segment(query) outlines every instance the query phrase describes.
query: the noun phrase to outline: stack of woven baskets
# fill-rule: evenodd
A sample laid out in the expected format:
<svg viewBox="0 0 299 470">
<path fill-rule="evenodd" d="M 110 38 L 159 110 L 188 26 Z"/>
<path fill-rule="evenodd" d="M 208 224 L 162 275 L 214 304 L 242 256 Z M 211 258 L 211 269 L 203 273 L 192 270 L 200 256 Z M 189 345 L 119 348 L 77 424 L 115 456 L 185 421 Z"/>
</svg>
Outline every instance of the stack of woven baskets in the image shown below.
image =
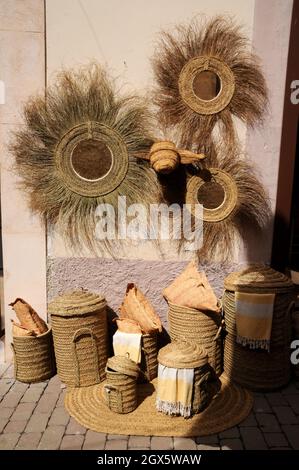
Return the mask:
<svg viewBox="0 0 299 470">
<path fill-rule="evenodd" d="M 223 306 L 227 335 L 225 339 L 224 356 L 224 370 L 229 378 L 246 387 L 253 390 L 274 390 L 287 384 L 290 378 L 290 366 L 291 316 L 290 306 L 293 296 L 293 284 L 286 276 L 268 267 L 258 265 L 254 265 L 243 271 L 230 274 L 225 280 L 225 292 L 223 298 Z M 275 293 L 275 298 L 272 325 L 270 352 L 263 350 L 253 350 L 236 343 L 235 291 L 250 293 Z"/>
</svg>

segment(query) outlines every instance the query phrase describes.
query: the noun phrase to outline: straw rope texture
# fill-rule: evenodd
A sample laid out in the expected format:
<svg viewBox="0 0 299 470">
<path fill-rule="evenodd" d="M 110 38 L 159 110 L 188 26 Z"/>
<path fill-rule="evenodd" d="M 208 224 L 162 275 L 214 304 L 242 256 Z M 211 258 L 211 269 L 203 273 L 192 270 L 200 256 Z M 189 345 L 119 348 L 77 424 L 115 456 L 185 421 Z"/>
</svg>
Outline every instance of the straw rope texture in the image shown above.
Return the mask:
<svg viewBox="0 0 299 470">
<path fill-rule="evenodd" d="M 243 271 L 233 273 L 226 278 L 225 283 L 226 290 L 223 297 L 223 305 L 227 335 L 224 344 L 224 370 L 229 377 L 241 385 L 257 391 L 269 391 L 277 389 L 287 384 L 290 379 L 291 368 L 290 357 L 291 325 L 291 308 L 293 295 L 292 290 L 292 282 L 284 275 L 268 267 L 258 265 L 254 265 Z M 245 348 L 236 343 L 235 298 L 235 290 L 252 293 L 275 293 L 271 338 L 270 352 Z"/>
<path fill-rule="evenodd" d="M 222 339 L 221 334 L 217 336 L 221 327 L 221 315 L 213 312 L 205 312 L 194 309 L 188 308 L 173 304 L 169 302 L 168 320 L 169 322 L 169 333 L 172 341 L 179 340 L 186 341 L 201 346 L 207 353 L 209 358 L 209 362 L 219 377 L 222 372 Z"/>
<path fill-rule="evenodd" d="M 58 375 L 63 382 L 70 386 L 86 386 L 98 383 L 105 379 L 105 368 L 108 355 L 108 333 L 106 307 L 106 300 L 102 297 L 83 291 L 76 291 L 54 299 L 49 306 L 49 311 L 51 315 L 51 321 L 53 332 L 55 354 L 57 365 Z"/>
<path fill-rule="evenodd" d="M 194 144 L 203 144 L 209 140 L 214 127 L 218 122 L 226 143 L 230 150 L 234 148 L 236 140 L 233 115 L 237 117 L 250 126 L 261 121 L 267 105 L 267 88 L 259 60 L 251 51 L 250 41 L 244 35 L 240 26 L 228 17 L 217 16 L 209 20 L 203 16 L 199 20 L 197 16 L 189 25 L 184 24 L 178 25 L 174 32 L 162 31 L 152 62 L 157 84 L 156 88 L 153 92 L 153 99 L 158 109 L 158 120 L 163 130 L 175 128 L 180 144 L 185 148 L 190 148 Z M 201 70 L 206 68 L 214 70 L 219 77 L 222 87 L 218 96 L 204 104 L 193 92 L 193 77 Z"/>
<path fill-rule="evenodd" d="M 158 367 L 158 362 L 157 358 L 158 352 L 158 341 L 157 334 L 143 334 L 141 341 L 141 358 L 140 371 L 141 369 L 140 377 L 140 381 L 150 381 L 157 377 Z"/>
<path fill-rule="evenodd" d="M 196 190 L 206 181 L 216 181 L 223 187 L 225 194 L 224 202 L 216 209 L 203 210 L 203 246 L 197 253 L 200 261 L 215 261 L 220 262 L 232 259 L 236 244 L 242 239 L 246 242 L 249 233 L 259 243 L 261 238 L 266 236 L 270 219 L 271 211 L 268 196 L 256 173 L 254 166 L 249 162 L 248 157 L 241 152 L 237 145 L 229 152 L 223 141 L 216 143 L 210 141 L 205 149 L 207 157 L 202 162 L 202 169 L 188 177 L 186 200 L 193 204 L 198 202 Z M 200 144 L 194 151 L 198 152 L 203 151 Z"/>
<path fill-rule="evenodd" d="M 253 397 L 248 391 L 228 381 L 223 374 L 221 378 L 222 386 L 220 392 L 203 412 L 188 419 L 181 417 L 171 417 L 158 412 L 155 407 L 156 395 L 155 389 L 157 384 L 157 379 L 149 384 L 139 385 L 138 390 L 138 406 L 132 413 L 124 415 L 118 415 L 112 412 L 103 402 L 102 391 L 103 384 L 90 387 L 74 388 L 68 389 L 65 399 L 65 406 L 70 415 L 76 419 L 82 426 L 97 432 L 122 435 L 167 436 L 184 436 L 188 437 L 209 435 L 223 431 L 238 424 L 246 418 L 252 409 Z"/>
<path fill-rule="evenodd" d="M 28 195 L 31 209 L 52 224 L 64 239 L 74 253 L 82 254 L 82 247 L 97 255 L 107 251 L 112 254 L 116 242 L 107 239 L 101 240 L 95 238 L 96 222 L 95 211 L 100 204 L 111 204 L 115 210 L 115 220 L 117 220 L 118 196 L 126 196 L 128 205 L 142 202 L 146 205 L 159 201 L 160 192 L 155 171 L 151 169 L 148 162 L 134 158 L 147 156 L 154 141 L 151 135 L 152 124 L 150 114 L 145 100 L 135 96 L 119 96 L 114 82 L 98 64 L 93 64 L 74 70 L 66 70 L 58 74 L 55 83 L 47 88 L 46 96 L 35 96 L 24 106 L 24 127 L 15 134 L 11 146 L 11 151 L 15 158 L 15 171 L 20 177 L 21 187 Z M 101 179 L 95 180 L 81 178 L 75 171 L 71 162 L 73 151 L 77 145 L 98 139 L 100 145 L 107 145 L 112 157 L 112 168 Z"/>
<path fill-rule="evenodd" d="M 125 414 L 132 412 L 137 406 L 137 380 L 139 373 L 139 368 L 135 363 L 126 357 L 115 356 L 109 359 L 108 358 L 106 370 L 106 382 L 103 391 L 104 400 L 112 412 Z"/>
<path fill-rule="evenodd" d="M 50 378 L 56 374 L 56 368 L 53 344 L 52 331 L 50 328 L 48 331 L 40 335 L 33 337 L 13 337 L 13 342 L 12 346 L 14 354 L 14 364 L 15 378 L 21 382 L 30 383 L 41 382 Z"/>
</svg>

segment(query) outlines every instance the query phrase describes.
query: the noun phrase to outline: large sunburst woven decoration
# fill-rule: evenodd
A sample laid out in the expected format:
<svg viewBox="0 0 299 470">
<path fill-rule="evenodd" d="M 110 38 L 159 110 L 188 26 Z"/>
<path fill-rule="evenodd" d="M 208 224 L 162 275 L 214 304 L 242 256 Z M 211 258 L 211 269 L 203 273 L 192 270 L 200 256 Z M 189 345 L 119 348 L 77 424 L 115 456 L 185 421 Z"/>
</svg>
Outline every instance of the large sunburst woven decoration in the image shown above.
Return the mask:
<svg viewBox="0 0 299 470">
<path fill-rule="evenodd" d="M 203 205 L 202 219 L 203 223 L 203 248 L 197 253 L 201 261 L 211 260 L 223 261 L 232 257 L 238 236 L 243 236 L 248 228 L 257 234 L 261 234 L 269 222 L 271 213 L 267 195 L 262 185 L 255 174 L 254 170 L 245 155 L 239 155 L 237 151 L 228 153 L 225 144 L 219 142 L 217 145 L 211 144 L 210 149 L 207 153 L 207 159 L 203 161 L 202 168 L 189 177 L 187 182 L 186 203 L 190 204 L 194 213 L 194 204 L 199 203 Z"/>
<path fill-rule="evenodd" d="M 158 107 L 158 115 L 159 121 L 165 128 L 175 126 L 183 146 L 187 147 L 197 143 L 205 144 L 209 139 L 216 123 L 219 122 L 222 136 L 232 148 L 235 142 L 235 136 L 234 125 L 232 117 L 235 116 L 249 125 L 253 125 L 261 120 L 267 103 L 267 87 L 257 57 L 251 52 L 248 39 L 242 34 L 241 28 L 228 18 L 216 17 L 210 20 L 195 20 L 188 26 L 182 25 L 177 27 L 175 33 L 163 32 L 153 60 L 153 66 L 157 84 L 154 96 L 155 102 Z"/>
<path fill-rule="evenodd" d="M 30 193 L 31 208 L 52 223 L 58 223 L 59 229 L 75 249 L 85 246 L 96 252 L 100 245 L 95 240 L 95 212 L 99 203 L 108 203 L 117 209 L 118 196 L 126 196 L 128 205 L 139 202 L 148 203 L 158 200 L 159 189 L 155 173 L 147 163 L 134 158 L 147 155 L 153 143 L 150 133 L 149 115 L 143 101 L 136 97 L 117 97 L 114 85 L 99 66 L 94 64 L 76 71 L 64 71 L 58 77 L 54 86 L 47 89 L 46 97 L 34 97 L 25 107 L 25 128 L 17 133 L 12 148 L 16 158 L 16 168 L 22 179 L 23 187 Z M 106 242 L 105 249 L 111 245 Z"/>
</svg>

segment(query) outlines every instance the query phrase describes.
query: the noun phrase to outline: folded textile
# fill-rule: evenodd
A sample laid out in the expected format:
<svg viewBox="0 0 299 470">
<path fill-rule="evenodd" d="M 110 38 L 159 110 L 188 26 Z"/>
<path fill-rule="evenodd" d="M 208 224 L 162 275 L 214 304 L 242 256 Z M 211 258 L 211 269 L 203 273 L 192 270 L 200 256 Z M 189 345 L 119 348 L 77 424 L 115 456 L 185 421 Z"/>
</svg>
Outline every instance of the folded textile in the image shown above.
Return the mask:
<svg viewBox="0 0 299 470">
<path fill-rule="evenodd" d="M 38 335 L 45 333 L 48 329 L 47 325 L 45 322 L 29 304 L 21 298 L 17 298 L 15 301 L 9 304 L 14 310 L 19 321 L 21 325 L 25 328 L 30 331 L 34 331 L 35 334 Z"/>
<path fill-rule="evenodd" d="M 248 346 L 252 349 L 265 349 L 270 352 L 270 344 L 275 294 L 257 294 L 240 292 L 236 292 L 235 295 L 236 320 L 237 336 L 237 342 L 244 346 Z"/>
<path fill-rule="evenodd" d="M 218 305 L 217 299 L 208 281 L 204 272 L 199 272 L 195 262 L 191 261 L 186 267 L 184 271 L 167 287 L 163 290 L 163 294 L 167 301 L 184 307 L 210 311 L 220 312 L 220 309 Z"/>
<path fill-rule="evenodd" d="M 141 363 L 141 339 L 142 335 L 137 333 L 128 333 L 122 332 L 117 330 L 113 337 L 113 347 L 115 356 L 127 356 L 133 361 L 137 363 Z"/>
<path fill-rule="evenodd" d="M 158 370 L 158 384 L 156 404 L 157 410 L 170 415 L 180 415 L 186 418 L 191 416 L 193 386 L 194 374 L 194 369 L 181 369 L 169 368 L 159 363 Z"/>
</svg>

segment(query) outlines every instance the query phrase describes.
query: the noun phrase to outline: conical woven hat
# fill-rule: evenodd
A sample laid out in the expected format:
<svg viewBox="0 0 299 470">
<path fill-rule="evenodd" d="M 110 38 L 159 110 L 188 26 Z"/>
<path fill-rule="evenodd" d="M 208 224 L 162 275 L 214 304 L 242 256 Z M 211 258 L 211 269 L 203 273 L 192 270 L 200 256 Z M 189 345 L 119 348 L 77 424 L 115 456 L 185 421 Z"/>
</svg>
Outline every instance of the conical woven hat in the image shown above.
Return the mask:
<svg viewBox="0 0 299 470">
<path fill-rule="evenodd" d="M 248 292 L 252 291 L 256 292 L 260 291 L 275 292 L 279 293 L 286 292 L 293 288 L 293 283 L 287 276 L 269 267 L 262 264 L 254 264 L 241 271 L 232 273 L 225 279 L 224 284 L 225 289 L 232 291 L 244 291 Z"/>
<path fill-rule="evenodd" d="M 133 361 L 129 358 L 124 356 L 114 356 L 110 358 L 109 358 L 107 362 L 106 370 L 108 369 L 112 371 L 117 372 L 133 377 L 138 377 L 140 372 L 138 365 Z"/>
<path fill-rule="evenodd" d="M 208 355 L 206 351 L 201 347 L 197 344 L 183 341 L 174 341 L 163 348 L 159 351 L 158 358 L 158 362 L 163 365 L 167 367 L 175 368 L 179 369 L 200 367 L 208 363 Z"/>
<path fill-rule="evenodd" d="M 104 297 L 90 292 L 84 289 L 75 291 L 68 292 L 54 299 L 48 306 L 48 310 L 51 315 L 64 316 L 82 315 L 97 311 L 105 307 L 106 305 L 106 301 Z"/>
</svg>

